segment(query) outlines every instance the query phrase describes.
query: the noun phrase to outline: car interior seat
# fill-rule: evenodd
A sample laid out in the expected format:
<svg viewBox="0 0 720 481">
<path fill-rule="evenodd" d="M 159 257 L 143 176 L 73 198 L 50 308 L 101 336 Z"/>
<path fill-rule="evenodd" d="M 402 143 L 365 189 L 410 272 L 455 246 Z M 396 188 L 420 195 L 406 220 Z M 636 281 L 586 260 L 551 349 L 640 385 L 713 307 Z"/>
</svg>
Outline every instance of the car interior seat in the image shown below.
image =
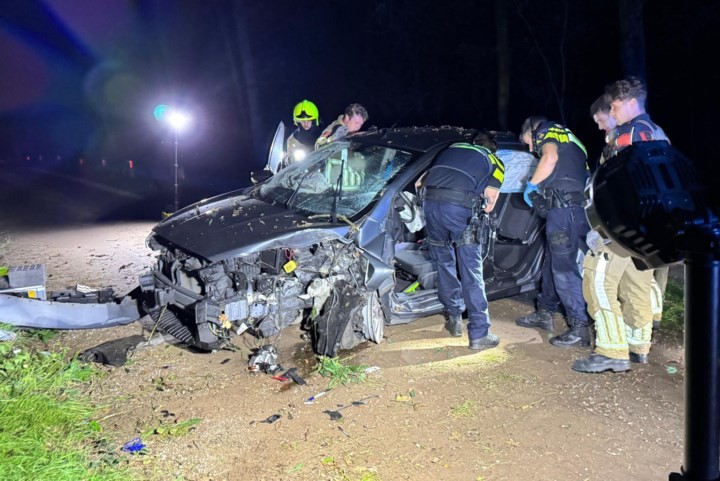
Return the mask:
<svg viewBox="0 0 720 481">
<path fill-rule="evenodd" d="M 325 170 L 325 177 L 327 182 L 333 186 L 337 186 L 337 181 L 342 169 L 342 190 L 346 192 L 356 191 L 360 189 L 363 183 L 365 175 L 362 166 L 363 160 L 354 158 L 348 159 L 348 149 L 343 149 L 339 151 L 340 157 L 336 157 L 337 153 L 327 159 Z"/>
</svg>

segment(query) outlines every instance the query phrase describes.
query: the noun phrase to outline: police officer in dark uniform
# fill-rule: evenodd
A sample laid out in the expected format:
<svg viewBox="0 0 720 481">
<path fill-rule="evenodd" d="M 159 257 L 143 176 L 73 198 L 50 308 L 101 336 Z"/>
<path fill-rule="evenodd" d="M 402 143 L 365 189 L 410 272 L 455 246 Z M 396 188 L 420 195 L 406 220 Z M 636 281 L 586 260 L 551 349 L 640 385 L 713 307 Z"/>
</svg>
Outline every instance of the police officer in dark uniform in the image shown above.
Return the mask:
<svg viewBox="0 0 720 481">
<path fill-rule="evenodd" d="M 490 136 L 480 133 L 473 143 L 456 143 L 440 153 L 422 180 L 423 211 L 425 216 L 430 255 L 437 265 L 438 273 L 438 296 L 445 309 L 447 329 L 454 338 L 462 335 L 462 314 L 467 306 L 469 348 L 475 350 L 491 349 L 499 344 L 499 337 L 489 332 L 490 323 L 483 274 L 483 258 L 481 247 L 483 228 L 487 229 L 487 214 L 494 208 L 504 176 L 504 165 L 494 154 L 497 146 Z"/>
<path fill-rule="evenodd" d="M 524 192 L 525 202 L 536 210 L 539 216 L 546 217 L 545 233 L 546 237 L 545 256 L 542 270 L 541 293 L 537 299 L 537 310 L 533 313 L 515 320 L 519 326 L 553 331 L 553 313 L 564 308 L 568 329 L 561 335 L 551 338 L 549 342 L 557 347 L 590 346 L 589 318 L 582 289 L 582 279 L 578 262 L 578 250 L 586 251 L 585 240 L 589 227 L 583 208 L 584 197 L 583 193 L 587 178 L 587 150 L 568 128 L 539 116 L 527 118 L 521 127 L 521 140 L 541 158 Z"/>
</svg>

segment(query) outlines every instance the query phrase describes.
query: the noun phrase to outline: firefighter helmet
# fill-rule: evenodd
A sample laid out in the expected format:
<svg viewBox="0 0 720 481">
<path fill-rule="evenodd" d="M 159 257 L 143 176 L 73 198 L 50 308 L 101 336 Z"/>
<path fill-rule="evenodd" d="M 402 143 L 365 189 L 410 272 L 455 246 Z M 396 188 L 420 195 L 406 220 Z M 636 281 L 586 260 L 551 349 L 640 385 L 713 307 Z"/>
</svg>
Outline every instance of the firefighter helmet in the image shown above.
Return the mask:
<svg viewBox="0 0 720 481">
<path fill-rule="evenodd" d="M 293 117 L 295 125 L 302 121 L 315 121 L 316 125 L 320 124 L 319 123 L 319 112 L 317 106 L 312 102 L 307 100 L 303 100 L 294 107 L 293 113 Z"/>
</svg>

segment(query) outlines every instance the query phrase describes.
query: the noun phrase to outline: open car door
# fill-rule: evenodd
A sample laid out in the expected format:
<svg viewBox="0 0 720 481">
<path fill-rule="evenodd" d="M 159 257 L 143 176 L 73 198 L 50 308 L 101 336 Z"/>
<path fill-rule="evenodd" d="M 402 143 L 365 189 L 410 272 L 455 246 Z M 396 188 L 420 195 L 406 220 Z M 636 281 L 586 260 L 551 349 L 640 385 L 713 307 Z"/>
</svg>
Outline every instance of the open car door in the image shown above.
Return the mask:
<svg viewBox="0 0 720 481">
<path fill-rule="evenodd" d="M 501 149 L 496 152 L 505 165 L 505 179 L 496 205 L 491 217 L 493 229 L 493 240 L 484 266 L 488 296 L 491 299 L 510 296 L 536 288 L 540 277 L 545 243 L 542 233 L 544 222 L 524 201 L 523 192 L 527 182 L 537 166 L 537 159 L 528 152 Z"/>
<path fill-rule="evenodd" d="M 545 243 L 542 233 L 544 222 L 523 200 L 523 193 L 527 179 L 535 170 L 538 161 L 526 150 L 514 149 L 501 149 L 496 152 L 505 165 L 505 180 L 495 207 L 489 216 L 490 230 L 489 239 L 484 254 L 483 271 L 487 297 L 492 300 L 508 297 L 537 289 L 540 279 Z M 422 209 L 410 212 L 415 202 L 407 197 L 408 192 L 401 192 L 396 195 L 385 226 L 392 245 L 391 249 L 383 249 L 390 264 L 395 268 L 395 281 L 394 292 L 387 297 L 387 302 L 392 308 L 387 317 L 389 324 L 401 324 L 423 316 L 442 312 L 442 307 L 437 296 L 437 268 L 429 253 L 422 224 L 414 225 Z M 404 187 L 405 191 L 412 190 L 412 183 Z"/>
<path fill-rule="evenodd" d="M 274 175 L 282 166 L 283 158 L 285 154 L 284 150 L 285 128 L 284 123 L 280 120 L 272 141 L 268 157 L 267 169 L 271 171 Z"/>
</svg>

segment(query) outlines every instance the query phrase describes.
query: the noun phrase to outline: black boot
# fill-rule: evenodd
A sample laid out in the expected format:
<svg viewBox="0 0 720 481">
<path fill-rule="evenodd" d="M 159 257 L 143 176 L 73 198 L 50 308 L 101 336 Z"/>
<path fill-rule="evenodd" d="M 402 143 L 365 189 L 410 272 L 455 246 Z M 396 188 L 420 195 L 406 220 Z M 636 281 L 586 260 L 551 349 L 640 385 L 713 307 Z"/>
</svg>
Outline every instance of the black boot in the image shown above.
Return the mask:
<svg viewBox="0 0 720 481">
<path fill-rule="evenodd" d="M 590 333 L 590 329 L 587 321 L 582 321 L 571 318 L 568 318 L 569 329 L 565 332 L 555 337 L 549 339 L 549 343 L 557 347 L 572 347 L 576 346 L 581 347 L 587 347 L 591 345 Z"/>
<path fill-rule="evenodd" d="M 445 329 L 449 332 L 452 337 L 462 337 L 462 319 L 461 315 L 447 315 L 445 325 Z"/>
<path fill-rule="evenodd" d="M 543 308 L 539 308 L 536 311 L 526 316 L 516 319 L 516 324 L 522 327 L 531 328 L 537 328 L 553 332 L 553 312 Z"/>
<path fill-rule="evenodd" d="M 630 371 L 630 361 L 626 359 L 614 359 L 598 354 L 591 354 L 589 357 L 576 360 L 571 366 L 573 370 L 585 373 L 599 373 L 607 371 L 618 372 Z"/>
</svg>

